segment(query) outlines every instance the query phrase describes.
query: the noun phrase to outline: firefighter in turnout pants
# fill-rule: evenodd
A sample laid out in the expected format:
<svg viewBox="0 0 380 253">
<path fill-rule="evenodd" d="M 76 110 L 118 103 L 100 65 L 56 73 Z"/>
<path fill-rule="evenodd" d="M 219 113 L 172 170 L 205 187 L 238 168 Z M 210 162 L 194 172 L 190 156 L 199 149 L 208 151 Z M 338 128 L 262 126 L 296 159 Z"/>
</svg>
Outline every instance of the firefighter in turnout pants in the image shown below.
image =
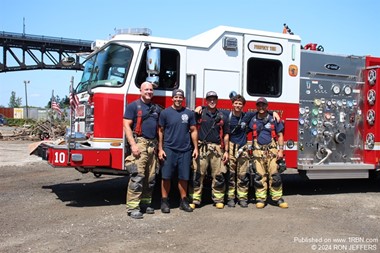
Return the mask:
<svg viewBox="0 0 380 253">
<path fill-rule="evenodd" d="M 265 207 L 267 198 L 267 193 L 268 189 L 272 200 L 276 205 L 282 208 L 288 208 L 288 204 L 282 199 L 282 183 L 280 174 L 278 171 L 278 166 L 277 161 L 283 158 L 283 144 L 284 146 L 283 134 L 284 126 L 282 122 L 276 122 L 267 110 L 269 104 L 265 98 L 261 97 L 256 101 L 257 111 L 257 115 L 251 119 L 249 126 L 252 131 L 252 137 L 253 155 L 255 171 L 254 181 L 256 201 L 256 207 L 260 209 Z"/>
<path fill-rule="evenodd" d="M 249 158 L 247 152 L 247 136 L 246 129 L 249 122 L 245 123 L 250 113 L 244 113 L 243 108 L 246 102 L 245 98 L 240 95 L 236 95 L 231 98 L 233 108 L 231 112 L 227 111 L 227 115 L 226 123 L 229 127 L 229 156 L 228 191 L 227 195 L 228 199 L 227 204 L 228 207 L 235 207 L 235 198 L 237 198 L 240 206 L 244 208 L 248 207 L 248 197 L 249 181 L 248 170 Z"/>
<path fill-rule="evenodd" d="M 126 108 L 124 116 L 123 125 L 127 140 L 130 146 L 130 154 L 126 157 L 125 162 L 126 169 L 130 171 L 130 179 L 127 191 L 126 203 L 128 211 L 128 215 L 135 219 L 139 219 L 143 218 L 143 213 L 153 214 L 155 209 L 151 206 L 152 198 L 152 191 L 154 187 L 157 165 L 157 150 L 156 152 L 158 132 L 157 134 L 158 119 L 161 108 L 151 102 L 153 95 L 153 84 L 145 81 L 140 88 L 141 97 L 137 100 L 129 104 Z"/>
<path fill-rule="evenodd" d="M 203 187 L 203 182 L 209 166 L 211 167 L 212 185 L 212 199 L 217 209 L 224 209 L 225 185 L 226 162 L 227 164 L 229 156 L 228 150 L 229 144 L 229 138 L 227 126 L 224 123 L 224 118 L 223 113 L 216 108 L 218 99 L 217 93 L 213 91 L 206 92 L 206 108 L 203 109 L 201 115 L 197 114 L 198 130 L 198 150 L 199 154 L 198 158 L 193 160 L 193 189 L 191 189 L 189 194 L 193 204 L 190 205 L 193 209 L 201 204 L 201 200 Z"/>
</svg>

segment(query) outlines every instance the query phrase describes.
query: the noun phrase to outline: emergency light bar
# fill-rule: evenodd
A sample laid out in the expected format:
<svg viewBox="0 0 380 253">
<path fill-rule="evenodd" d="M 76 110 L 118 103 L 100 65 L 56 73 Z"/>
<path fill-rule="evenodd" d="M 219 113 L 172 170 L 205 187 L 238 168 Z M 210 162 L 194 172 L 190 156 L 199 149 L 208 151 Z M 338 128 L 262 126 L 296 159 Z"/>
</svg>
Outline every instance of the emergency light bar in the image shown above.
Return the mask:
<svg viewBox="0 0 380 253">
<path fill-rule="evenodd" d="M 149 36 L 153 33 L 152 32 L 150 29 L 146 28 L 127 28 L 123 29 L 115 29 L 115 35 L 122 34 L 138 35 Z"/>
</svg>

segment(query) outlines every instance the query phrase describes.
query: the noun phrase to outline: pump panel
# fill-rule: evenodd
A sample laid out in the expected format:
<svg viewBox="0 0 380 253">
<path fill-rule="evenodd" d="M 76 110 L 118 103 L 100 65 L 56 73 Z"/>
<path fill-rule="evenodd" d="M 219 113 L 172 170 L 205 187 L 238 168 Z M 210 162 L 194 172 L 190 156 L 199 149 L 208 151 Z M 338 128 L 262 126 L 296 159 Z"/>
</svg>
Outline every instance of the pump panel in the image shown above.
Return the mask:
<svg viewBox="0 0 380 253">
<path fill-rule="evenodd" d="M 361 130 L 363 127 L 363 103 L 362 99 L 363 95 L 363 82 L 360 74 L 364 67 L 364 59 L 357 57 L 356 58 L 344 56 L 329 55 L 311 52 L 302 52 L 301 57 L 301 72 L 300 95 L 299 122 L 298 134 L 299 164 L 304 165 L 310 164 L 323 165 L 334 163 L 349 163 L 349 164 L 362 162 L 363 138 Z"/>
</svg>

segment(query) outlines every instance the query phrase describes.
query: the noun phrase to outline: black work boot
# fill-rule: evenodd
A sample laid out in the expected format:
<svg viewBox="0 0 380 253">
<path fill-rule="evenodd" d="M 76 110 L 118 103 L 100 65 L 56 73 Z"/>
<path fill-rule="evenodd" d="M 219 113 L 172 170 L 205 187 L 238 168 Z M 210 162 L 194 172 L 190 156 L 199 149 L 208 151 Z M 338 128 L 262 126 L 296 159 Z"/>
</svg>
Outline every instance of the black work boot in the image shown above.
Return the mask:
<svg viewBox="0 0 380 253">
<path fill-rule="evenodd" d="M 186 212 L 193 212 L 193 210 L 190 206 L 188 201 L 186 197 L 182 199 L 180 205 L 180 210 L 182 210 Z"/>
<path fill-rule="evenodd" d="M 162 198 L 161 203 L 161 212 L 164 213 L 170 213 L 170 208 L 168 200 L 168 198 Z"/>
<path fill-rule="evenodd" d="M 150 214 L 154 214 L 155 212 L 154 208 L 149 205 L 144 205 L 146 204 L 142 205 L 141 204 L 140 208 L 143 213 Z"/>
<path fill-rule="evenodd" d="M 234 205 L 236 204 L 234 199 L 229 199 L 227 203 L 227 206 L 232 208 L 236 206 Z"/>
<path fill-rule="evenodd" d="M 248 207 L 248 203 L 247 200 L 239 200 L 239 205 L 243 208 L 247 208 Z"/>
</svg>

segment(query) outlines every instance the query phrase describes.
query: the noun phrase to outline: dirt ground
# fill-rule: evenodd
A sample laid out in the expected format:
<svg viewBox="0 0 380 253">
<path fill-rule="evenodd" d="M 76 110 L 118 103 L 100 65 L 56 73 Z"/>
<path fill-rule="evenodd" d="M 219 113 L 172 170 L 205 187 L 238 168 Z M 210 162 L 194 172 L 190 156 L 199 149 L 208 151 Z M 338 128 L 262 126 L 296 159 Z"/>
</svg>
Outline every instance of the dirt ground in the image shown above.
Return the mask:
<svg viewBox="0 0 380 253">
<path fill-rule="evenodd" d="M 106 176 L 96 178 L 91 174 L 81 174 L 73 169 L 52 168 L 45 162 L 36 157 L 28 155 L 28 141 L 0 141 L 0 252 L 241 252 L 313 252 L 317 251 L 340 252 L 380 252 L 379 232 L 380 216 L 380 182 L 367 180 L 342 180 L 304 181 L 296 174 L 288 170 L 283 176 L 284 184 L 284 197 L 291 206 L 288 210 L 269 205 L 260 211 L 251 203 L 248 208 L 235 207 L 218 210 L 209 202 L 192 213 L 187 213 L 178 209 L 178 203 L 172 195 L 172 209 L 170 214 L 162 214 L 159 209 L 159 196 L 155 195 L 156 214 L 145 215 L 143 220 L 135 220 L 127 216 L 125 205 L 125 196 L 128 177 Z"/>
</svg>

